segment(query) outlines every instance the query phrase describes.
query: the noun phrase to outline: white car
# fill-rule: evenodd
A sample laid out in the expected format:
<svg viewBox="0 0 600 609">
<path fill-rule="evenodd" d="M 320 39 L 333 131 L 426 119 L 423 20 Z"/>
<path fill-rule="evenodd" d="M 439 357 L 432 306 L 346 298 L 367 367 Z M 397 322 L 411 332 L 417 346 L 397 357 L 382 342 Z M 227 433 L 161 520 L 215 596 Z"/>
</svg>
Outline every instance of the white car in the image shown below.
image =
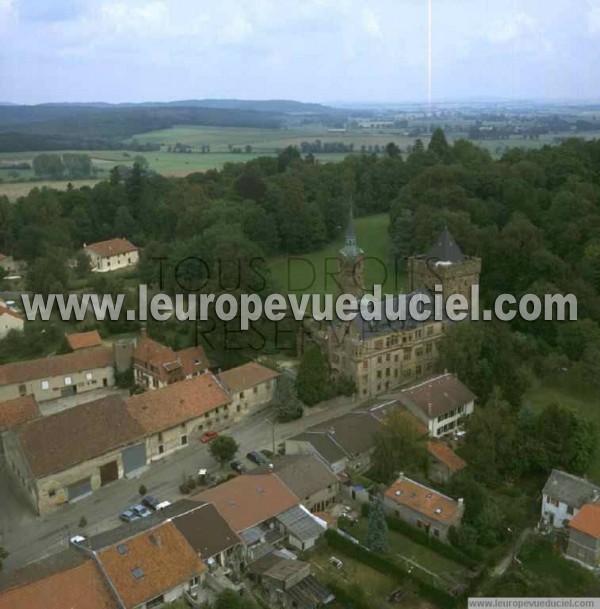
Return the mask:
<svg viewBox="0 0 600 609">
<path fill-rule="evenodd" d="M 171 505 L 171 502 L 169 501 L 162 501 L 156 506 L 156 510 L 159 511 L 166 508 Z"/>
<path fill-rule="evenodd" d="M 80 535 L 76 535 L 72 537 L 69 540 L 72 545 L 77 545 L 82 544 L 86 541 L 87 537 Z"/>
</svg>

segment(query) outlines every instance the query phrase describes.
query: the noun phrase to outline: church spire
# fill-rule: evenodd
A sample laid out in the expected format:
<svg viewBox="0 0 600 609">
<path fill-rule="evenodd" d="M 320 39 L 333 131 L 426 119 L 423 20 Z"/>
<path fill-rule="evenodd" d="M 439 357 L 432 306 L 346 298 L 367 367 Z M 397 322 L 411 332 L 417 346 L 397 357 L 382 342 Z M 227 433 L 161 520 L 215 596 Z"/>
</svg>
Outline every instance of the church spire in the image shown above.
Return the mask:
<svg viewBox="0 0 600 609">
<path fill-rule="evenodd" d="M 354 229 L 353 206 L 351 203 L 349 213 L 349 219 L 347 227 L 344 247 L 340 251 L 341 255 L 346 258 L 353 259 L 364 253 L 362 249 L 358 247 Z"/>
</svg>

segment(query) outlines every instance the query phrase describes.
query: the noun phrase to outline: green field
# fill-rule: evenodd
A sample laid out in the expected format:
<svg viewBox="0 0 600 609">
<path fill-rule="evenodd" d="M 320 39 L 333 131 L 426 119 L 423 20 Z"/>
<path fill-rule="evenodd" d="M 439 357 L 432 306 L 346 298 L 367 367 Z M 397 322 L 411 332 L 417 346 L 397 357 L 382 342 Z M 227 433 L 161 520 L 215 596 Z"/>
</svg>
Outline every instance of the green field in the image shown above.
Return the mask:
<svg viewBox="0 0 600 609">
<path fill-rule="evenodd" d="M 600 427 L 600 393 L 591 391 L 584 391 L 567 377 L 560 381 L 536 385 L 527 392 L 523 399 L 524 405 L 529 405 L 536 409 L 540 409 L 555 403 L 571 408 L 593 421 Z M 589 477 L 600 485 L 600 450 L 595 463 L 588 473 Z"/>
<path fill-rule="evenodd" d="M 320 251 L 298 256 L 283 256 L 272 259 L 270 265 L 272 276 L 284 293 L 309 293 L 322 294 L 329 293 L 338 294 L 339 290 L 332 275 L 337 271 L 337 255 L 344 242 L 344 235 Z M 388 214 L 380 214 L 355 219 L 355 230 L 358 244 L 365 252 L 367 258 L 365 262 L 365 285 L 370 288 L 374 284 L 379 283 L 383 285 L 383 293 L 393 293 L 402 291 L 405 279 L 405 264 L 403 260 L 398 261 L 398 275 L 394 273 L 394 264 L 389 261 L 389 238 L 388 234 L 389 218 Z M 382 268 L 385 263 L 386 271 Z"/>
</svg>

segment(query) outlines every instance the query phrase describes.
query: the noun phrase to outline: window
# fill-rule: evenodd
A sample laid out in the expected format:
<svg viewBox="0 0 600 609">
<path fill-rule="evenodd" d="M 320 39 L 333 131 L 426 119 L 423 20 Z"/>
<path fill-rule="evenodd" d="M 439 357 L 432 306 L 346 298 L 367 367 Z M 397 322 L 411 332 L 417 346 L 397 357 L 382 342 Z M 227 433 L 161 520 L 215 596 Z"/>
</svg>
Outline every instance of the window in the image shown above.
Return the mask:
<svg viewBox="0 0 600 609">
<path fill-rule="evenodd" d="M 574 515 L 574 507 L 570 505 L 568 505 L 567 508 L 567 513 L 570 515 Z"/>
<path fill-rule="evenodd" d="M 72 378 L 71 376 L 68 376 L 64 377 L 64 384 L 65 386 L 69 386 L 72 385 Z"/>
<path fill-rule="evenodd" d="M 364 360 L 362 364 L 363 369 L 367 369 L 368 367 L 368 360 Z"/>
<path fill-rule="evenodd" d="M 192 578 L 189 583 L 190 587 L 195 587 L 199 585 L 200 583 L 200 577 L 196 576 Z"/>
<path fill-rule="evenodd" d="M 159 454 L 164 454 L 164 445 L 160 444 L 158 447 L 158 450 Z"/>
<path fill-rule="evenodd" d="M 244 391 L 241 391 L 240 394 L 240 398 L 244 398 Z"/>
<path fill-rule="evenodd" d="M 132 570 L 132 575 L 133 573 L 134 578 L 138 580 L 144 577 L 144 574 L 141 568 L 137 567 Z"/>
<path fill-rule="evenodd" d="M 49 388 L 49 381 L 47 380 L 42 380 L 41 382 L 41 386 L 42 390 L 48 390 Z"/>
<path fill-rule="evenodd" d="M 383 357 L 379 356 L 377 358 L 377 363 L 380 364 L 382 363 L 382 358 Z"/>
<path fill-rule="evenodd" d="M 158 441 L 161 442 L 163 441 L 163 434 L 164 433 L 160 432 L 158 434 Z"/>
<path fill-rule="evenodd" d="M 404 361 L 407 361 L 411 359 L 411 351 L 410 349 L 406 349 L 404 352 Z"/>
<path fill-rule="evenodd" d="M 20 386 L 19 384 L 19 392 L 20 396 L 22 396 L 26 395 L 26 386 L 25 384 L 21 384 Z"/>
<path fill-rule="evenodd" d="M 181 438 L 181 445 L 187 445 L 188 443 L 188 436 L 186 435 L 182 435 Z"/>
<path fill-rule="evenodd" d="M 256 394 L 258 393 L 258 387 L 254 387 L 253 389 L 253 393 Z"/>
</svg>

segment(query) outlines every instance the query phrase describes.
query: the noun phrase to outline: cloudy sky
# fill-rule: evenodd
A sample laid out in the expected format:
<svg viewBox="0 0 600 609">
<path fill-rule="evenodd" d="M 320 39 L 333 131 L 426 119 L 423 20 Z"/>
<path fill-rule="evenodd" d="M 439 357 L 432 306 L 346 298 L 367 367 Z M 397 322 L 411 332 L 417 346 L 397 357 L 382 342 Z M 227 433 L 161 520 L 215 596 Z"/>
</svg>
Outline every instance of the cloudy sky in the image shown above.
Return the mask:
<svg viewBox="0 0 600 609">
<path fill-rule="evenodd" d="M 27 103 L 70 101 L 148 101 L 214 97 L 256 99 L 280 98 L 325 102 L 394 102 L 426 100 L 427 93 L 427 0 L 197 0 L 0 0 L 0 101 Z M 482 98 L 599 100 L 600 96 L 600 0 L 433 0 L 433 101 Z"/>
</svg>

